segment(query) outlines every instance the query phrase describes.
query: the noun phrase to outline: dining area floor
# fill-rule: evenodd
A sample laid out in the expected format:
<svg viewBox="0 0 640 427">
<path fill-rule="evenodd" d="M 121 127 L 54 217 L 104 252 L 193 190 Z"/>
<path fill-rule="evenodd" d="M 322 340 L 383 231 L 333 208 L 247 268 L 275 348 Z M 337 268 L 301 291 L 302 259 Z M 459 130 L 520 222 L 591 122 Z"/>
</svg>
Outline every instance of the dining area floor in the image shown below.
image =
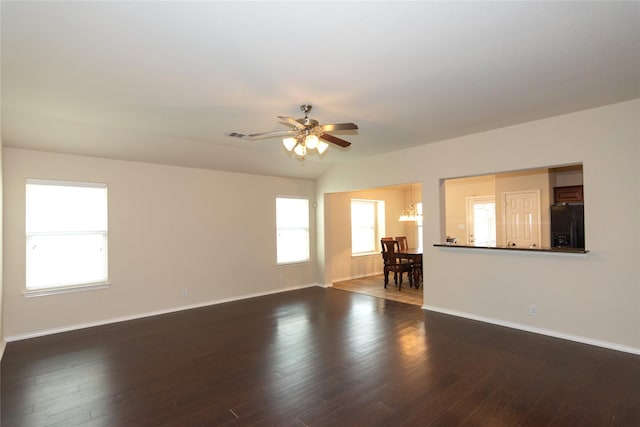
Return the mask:
<svg viewBox="0 0 640 427">
<path fill-rule="evenodd" d="M 357 293 L 414 305 L 423 306 L 423 294 L 422 283 L 419 289 L 409 287 L 409 280 L 404 280 L 400 291 L 391 279 L 386 289 L 384 286 L 384 277 L 382 273 L 378 275 L 368 276 L 349 280 L 334 282 L 331 286 L 336 289 Z"/>
</svg>

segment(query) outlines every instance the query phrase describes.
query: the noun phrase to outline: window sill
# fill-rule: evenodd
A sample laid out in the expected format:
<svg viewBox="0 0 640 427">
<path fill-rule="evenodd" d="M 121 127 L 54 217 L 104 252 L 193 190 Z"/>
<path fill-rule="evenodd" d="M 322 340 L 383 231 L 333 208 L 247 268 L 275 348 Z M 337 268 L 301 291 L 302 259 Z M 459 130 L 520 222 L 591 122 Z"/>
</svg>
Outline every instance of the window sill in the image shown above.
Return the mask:
<svg viewBox="0 0 640 427">
<path fill-rule="evenodd" d="M 368 256 L 375 255 L 380 255 L 381 253 L 381 251 L 377 251 L 379 252 L 371 252 L 361 253 L 351 254 L 352 258 Z"/>
<path fill-rule="evenodd" d="M 277 263 L 276 266 L 280 267 L 283 266 L 289 266 L 303 264 L 311 263 L 312 262 L 311 259 L 306 259 L 308 260 L 293 261 Z"/>
<path fill-rule="evenodd" d="M 24 297 L 28 298 L 35 297 L 53 295 L 76 292 L 109 288 L 110 286 L 110 282 L 104 282 L 100 283 L 96 283 L 76 285 L 71 286 L 55 287 L 39 289 L 25 290 L 23 293 Z"/>
</svg>

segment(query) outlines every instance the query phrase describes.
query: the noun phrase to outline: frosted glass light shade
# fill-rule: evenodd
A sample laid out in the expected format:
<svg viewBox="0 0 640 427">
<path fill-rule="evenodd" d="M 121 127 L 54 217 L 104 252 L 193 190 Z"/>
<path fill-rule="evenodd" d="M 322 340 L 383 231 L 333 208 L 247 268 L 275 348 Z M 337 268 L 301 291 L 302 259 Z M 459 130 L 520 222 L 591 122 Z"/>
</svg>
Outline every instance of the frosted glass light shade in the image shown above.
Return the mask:
<svg viewBox="0 0 640 427">
<path fill-rule="evenodd" d="M 293 137 L 283 138 L 283 144 L 287 151 L 292 151 L 292 150 L 295 146 L 297 142 L 296 138 Z"/>
<path fill-rule="evenodd" d="M 301 157 L 304 157 L 306 154 L 307 153 L 306 146 L 301 144 L 298 144 L 294 149 L 295 154 L 296 154 Z"/>
<path fill-rule="evenodd" d="M 319 154 L 323 154 L 326 150 L 328 148 L 329 144 L 323 141 L 320 140 L 318 141 L 317 150 Z"/>
<path fill-rule="evenodd" d="M 310 149 L 315 149 L 318 145 L 318 137 L 315 135 L 307 135 L 305 139 L 305 145 Z"/>
</svg>

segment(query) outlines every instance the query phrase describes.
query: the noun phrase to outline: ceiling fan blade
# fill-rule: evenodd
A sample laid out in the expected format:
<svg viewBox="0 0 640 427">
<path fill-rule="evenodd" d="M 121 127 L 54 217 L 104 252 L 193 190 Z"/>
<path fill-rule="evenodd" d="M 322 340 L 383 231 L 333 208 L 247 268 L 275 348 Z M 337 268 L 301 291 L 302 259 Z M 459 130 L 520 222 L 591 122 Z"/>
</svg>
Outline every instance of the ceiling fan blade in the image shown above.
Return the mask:
<svg viewBox="0 0 640 427">
<path fill-rule="evenodd" d="M 246 139 L 262 139 L 275 137 L 288 136 L 294 136 L 298 134 L 298 131 L 294 130 L 286 130 L 282 131 L 278 131 L 258 133 L 248 134 L 244 134 L 236 132 L 228 132 L 224 134 L 228 136 L 241 138 Z"/>
<path fill-rule="evenodd" d="M 351 123 L 340 123 L 338 124 L 329 124 L 321 125 L 320 127 L 323 132 L 327 132 L 345 130 L 357 130 L 358 128 L 357 124 Z"/>
<path fill-rule="evenodd" d="M 292 118 L 284 116 L 276 116 L 280 119 L 297 128 L 298 129 L 305 129 L 305 126 L 296 120 Z"/>
<path fill-rule="evenodd" d="M 248 138 L 248 135 L 236 132 L 230 131 L 232 132 L 226 132 L 225 135 L 227 136 L 241 138 Z"/>
<path fill-rule="evenodd" d="M 277 137 L 290 136 L 294 136 L 298 134 L 298 130 L 285 130 L 281 131 L 276 131 L 259 133 L 249 134 L 248 137 L 252 139 L 259 139 Z"/>
<path fill-rule="evenodd" d="M 326 134 L 326 133 L 319 136 L 320 139 L 323 139 L 336 145 L 343 147 L 347 147 L 351 145 L 351 143 L 347 141 L 329 134 Z"/>
</svg>

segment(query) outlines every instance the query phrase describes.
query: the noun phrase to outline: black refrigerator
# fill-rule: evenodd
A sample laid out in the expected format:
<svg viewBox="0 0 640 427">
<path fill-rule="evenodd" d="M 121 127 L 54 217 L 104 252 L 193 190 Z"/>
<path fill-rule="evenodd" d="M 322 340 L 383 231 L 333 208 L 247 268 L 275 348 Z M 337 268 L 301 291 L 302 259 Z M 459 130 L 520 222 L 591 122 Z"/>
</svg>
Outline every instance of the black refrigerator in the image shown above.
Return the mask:
<svg viewBox="0 0 640 427">
<path fill-rule="evenodd" d="M 562 204 L 560 205 L 552 205 L 550 214 L 551 236 L 551 246 L 554 248 L 577 248 L 581 249 L 585 248 L 584 229 L 584 204 Z"/>
</svg>

